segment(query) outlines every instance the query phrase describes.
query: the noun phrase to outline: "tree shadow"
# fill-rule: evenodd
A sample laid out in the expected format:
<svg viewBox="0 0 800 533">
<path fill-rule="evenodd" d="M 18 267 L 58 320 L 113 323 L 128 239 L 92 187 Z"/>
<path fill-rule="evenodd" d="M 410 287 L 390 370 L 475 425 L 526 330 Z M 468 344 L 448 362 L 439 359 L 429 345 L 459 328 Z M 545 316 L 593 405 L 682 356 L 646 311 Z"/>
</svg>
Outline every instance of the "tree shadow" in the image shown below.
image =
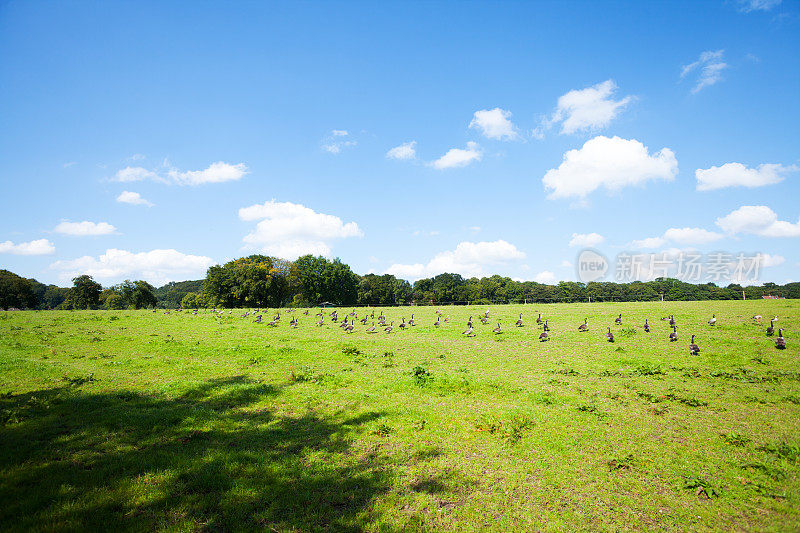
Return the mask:
<svg viewBox="0 0 800 533">
<path fill-rule="evenodd" d="M 353 438 L 364 431 L 364 425 L 384 415 L 376 412 L 349 418 L 345 416 L 324 417 L 311 412 L 298 417 L 276 414 L 255 404 L 280 394 L 280 388 L 238 377 L 209 381 L 177 398 L 169 399 L 132 392 L 94 394 L 69 386 L 0 397 L 0 529 L 117 530 L 189 529 L 212 530 L 317 530 L 360 531 L 374 518 L 372 501 L 390 488 L 390 473 L 371 456 L 356 453 L 352 445 Z"/>
</svg>

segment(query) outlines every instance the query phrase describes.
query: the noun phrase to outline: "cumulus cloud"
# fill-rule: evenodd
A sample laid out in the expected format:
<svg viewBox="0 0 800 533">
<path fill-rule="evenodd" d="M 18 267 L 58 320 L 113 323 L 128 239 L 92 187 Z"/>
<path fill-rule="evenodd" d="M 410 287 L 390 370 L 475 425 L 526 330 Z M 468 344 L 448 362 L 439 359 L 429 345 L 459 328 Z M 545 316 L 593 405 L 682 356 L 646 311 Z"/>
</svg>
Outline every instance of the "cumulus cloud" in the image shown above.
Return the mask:
<svg viewBox="0 0 800 533">
<path fill-rule="evenodd" d="M 561 122 L 561 134 L 570 134 L 582 131 L 603 129 L 633 100 L 633 96 L 627 96 L 619 100 L 615 100 L 611 97 L 618 87 L 613 80 L 608 80 L 582 90 L 572 90 L 558 98 L 557 107 L 552 116 L 544 125 L 550 127 Z M 538 129 L 533 131 L 535 137 L 540 138 L 544 134 Z"/>
<path fill-rule="evenodd" d="M 697 181 L 697 190 L 702 191 L 714 190 L 729 187 L 743 187 L 752 188 L 779 183 L 784 180 L 784 175 L 799 170 L 796 165 L 785 166 L 780 164 L 762 164 L 755 168 L 749 168 L 742 164 L 734 162 L 725 164 L 719 167 L 713 166 L 708 169 L 696 169 L 695 174 Z"/>
<path fill-rule="evenodd" d="M 249 172 L 245 163 L 229 164 L 219 160 L 203 170 L 191 171 L 181 171 L 175 168 L 167 168 L 166 175 L 162 175 L 158 172 L 139 167 L 126 167 L 117 172 L 112 180 L 120 182 L 131 182 L 149 180 L 165 183 L 194 186 L 209 183 L 216 183 L 239 180 Z"/>
<path fill-rule="evenodd" d="M 16 244 L 11 241 L 0 242 L 0 253 L 7 253 L 15 255 L 47 255 L 55 252 L 55 247 L 48 239 L 40 239 Z"/>
<path fill-rule="evenodd" d="M 707 244 L 722 239 L 725 235 L 699 228 L 695 228 L 686 227 L 682 228 L 669 228 L 661 237 L 653 237 L 632 241 L 631 246 L 638 248 L 659 248 L 670 242 L 682 245 L 700 245 Z"/>
<path fill-rule="evenodd" d="M 259 247 L 264 253 L 291 260 L 306 254 L 329 256 L 331 252 L 330 242 L 337 239 L 356 237 L 362 237 L 363 233 L 355 222 L 344 223 L 339 217 L 320 213 L 302 205 L 289 202 L 278 202 L 271 200 L 264 203 L 241 208 L 239 212 L 239 218 L 244 221 L 258 221 L 254 230 L 243 238 L 244 242 Z"/>
<path fill-rule="evenodd" d="M 390 159 L 405 160 L 414 159 L 416 155 L 415 147 L 417 143 L 416 141 L 411 141 L 402 144 L 389 150 L 386 154 L 386 157 Z"/>
<path fill-rule="evenodd" d="M 782 0 L 738 0 L 739 8 L 742 12 L 763 11 L 768 11 L 780 4 L 781 4 Z"/>
<path fill-rule="evenodd" d="M 135 253 L 118 249 L 109 249 L 99 257 L 85 256 L 71 260 L 60 260 L 53 263 L 49 268 L 60 271 L 59 278 L 67 280 L 80 275 L 87 274 L 99 280 L 120 280 L 126 278 L 142 279 L 155 284 L 161 284 L 169 282 L 203 277 L 208 267 L 215 263 L 210 257 L 185 254 L 173 249 L 158 249 L 146 252 Z"/>
<path fill-rule="evenodd" d="M 151 208 L 154 204 L 147 200 L 141 197 L 140 193 L 128 191 L 123 191 L 116 199 L 117 202 L 130 204 L 133 205 L 143 205 Z"/>
<path fill-rule="evenodd" d="M 116 228 L 112 225 L 106 222 L 101 222 L 97 223 L 88 221 L 76 222 L 63 221 L 56 226 L 53 230 L 57 233 L 74 236 L 95 236 L 112 234 L 116 232 Z"/>
<path fill-rule="evenodd" d="M 696 82 L 691 92 L 695 94 L 704 88 L 715 84 L 722 80 L 722 71 L 728 67 L 723 58 L 724 50 L 718 50 L 716 51 L 706 51 L 700 54 L 699 58 L 695 61 L 682 67 L 680 78 L 684 80 L 690 73 L 697 72 L 697 77 Z"/>
<path fill-rule="evenodd" d="M 667 147 L 650 155 L 646 146 L 634 139 L 628 140 L 617 137 L 598 136 L 587 141 L 581 149 L 574 149 L 565 153 L 561 165 L 556 169 L 550 169 L 542 180 L 546 190 L 551 190 L 549 198 L 553 199 L 571 197 L 583 198 L 602 186 L 610 191 L 615 191 L 627 186 L 643 184 L 648 181 L 662 179 L 670 182 L 678 172 L 677 161 L 673 152 Z"/>
<path fill-rule="evenodd" d="M 605 237 L 597 233 L 582 234 L 572 233 L 572 238 L 569 243 L 570 247 L 578 246 L 587 247 L 591 247 L 599 245 L 605 241 Z"/>
<path fill-rule="evenodd" d="M 504 110 L 498 107 L 490 110 L 480 110 L 475 112 L 469 127 L 477 129 L 487 138 L 501 140 L 513 140 L 519 137 L 517 129 L 510 119 L 512 115 L 511 111 Z"/>
<path fill-rule="evenodd" d="M 346 130 L 331 130 L 331 132 L 323 138 L 322 145 L 322 149 L 327 152 L 333 154 L 339 154 L 343 149 L 357 145 L 357 141 L 353 139 L 349 132 Z"/>
<path fill-rule="evenodd" d="M 480 161 L 482 157 L 482 153 L 477 143 L 470 141 L 467 145 L 466 149 L 461 149 L 453 148 L 438 159 L 432 162 L 431 166 L 440 170 L 467 166 L 473 162 Z"/>
<path fill-rule="evenodd" d="M 542 271 L 534 276 L 533 281 L 539 283 L 550 285 L 557 284 L 558 280 L 554 273 L 550 271 Z"/>
<path fill-rule="evenodd" d="M 486 267 L 495 267 L 519 260 L 524 259 L 525 255 L 513 245 L 503 240 L 499 240 L 491 242 L 471 242 L 465 241 L 458 244 L 454 250 L 445 251 L 435 255 L 427 264 L 392 264 L 385 273 L 394 275 L 400 278 L 413 280 L 437 275 L 443 273 L 457 273 L 467 277 L 479 276 L 483 274 Z"/>
<path fill-rule="evenodd" d="M 785 263 L 785 257 L 779 255 L 763 254 L 759 254 L 761 267 L 771 267 L 778 266 Z"/>
<path fill-rule="evenodd" d="M 765 237 L 800 237 L 800 219 L 795 223 L 778 220 L 778 215 L 770 208 L 766 206 L 743 206 L 729 214 L 716 220 L 716 224 L 724 231 L 729 234 L 747 233 Z"/>
</svg>

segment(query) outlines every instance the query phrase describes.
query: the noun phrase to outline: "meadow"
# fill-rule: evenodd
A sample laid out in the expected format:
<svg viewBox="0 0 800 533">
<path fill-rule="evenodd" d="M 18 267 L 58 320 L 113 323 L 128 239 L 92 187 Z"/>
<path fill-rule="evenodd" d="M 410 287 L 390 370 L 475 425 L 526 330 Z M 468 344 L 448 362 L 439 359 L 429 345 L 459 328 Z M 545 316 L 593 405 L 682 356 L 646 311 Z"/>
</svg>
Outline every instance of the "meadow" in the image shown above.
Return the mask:
<svg viewBox="0 0 800 533">
<path fill-rule="evenodd" d="M 394 322 L 394 332 L 369 334 L 360 323 L 348 334 L 325 314 L 324 327 L 315 326 L 317 309 L 282 314 L 278 327 L 267 326 L 276 310 L 265 311 L 263 324 L 237 310 L 219 315 L 212 312 L 90 311 L 0 312 L 0 528 L 4 530 L 88 530 L 447 531 L 716 530 L 797 531 L 800 527 L 800 340 L 800 300 L 558 304 L 490 306 L 487 326 L 477 321 L 487 307 L 442 307 L 442 326 L 434 327 L 436 307 L 376 308 Z M 788 346 L 780 351 L 764 331 L 775 315 Z M 539 343 L 538 313 L 549 321 L 551 340 Z M 678 342 L 668 342 L 668 314 L 678 322 Z M 413 315 L 417 325 L 400 331 L 399 320 Z M 688 346 L 693 333 L 701 352 L 691 356 Z M 475 337 L 461 335 L 473 315 Z M 605 341 L 609 325 L 617 341 Z M 296 329 L 288 325 L 293 315 L 300 321 Z M 587 317 L 589 332 L 577 331 Z M 525 326 L 513 326 L 521 312 Z M 499 319 L 503 333 L 491 333 Z M 338 309 L 340 320 L 352 309 Z"/>
</svg>

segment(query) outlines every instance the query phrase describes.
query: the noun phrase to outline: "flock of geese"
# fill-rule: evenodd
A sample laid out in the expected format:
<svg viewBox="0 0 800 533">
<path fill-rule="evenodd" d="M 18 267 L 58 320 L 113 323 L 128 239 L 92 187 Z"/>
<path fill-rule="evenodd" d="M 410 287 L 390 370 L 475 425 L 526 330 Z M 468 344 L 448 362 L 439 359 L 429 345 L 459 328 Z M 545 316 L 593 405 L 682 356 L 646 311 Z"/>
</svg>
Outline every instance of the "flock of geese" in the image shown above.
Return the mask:
<svg viewBox="0 0 800 533">
<path fill-rule="evenodd" d="M 359 320 L 355 308 L 340 321 L 338 310 L 334 309 L 328 317 L 330 321 L 337 324 L 346 333 L 351 333 L 355 330 L 357 321 L 366 327 L 365 332 L 372 335 L 380 330 L 387 334 L 395 332 L 394 320 L 388 322 L 382 310 L 376 318 L 374 309 Z M 551 339 L 548 320 L 539 313 L 534 323 L 543 330 L 538 338 L 541 343 Z M 668 337 L 669 342 L 678 342 L 677 323 L 672 314 L 659 320 L 667 322 L 671 331 Z M 245 318 L 255 316 L 254 323 L 262 323 L 263 314 L 260 309 L 245 311 L 240 317 Z M 418 325 L 413 313 L 408 321 L 403 317 L 397 327 L 402 331 Z M 437 328 L 449 322 L 449 315 L 445 315 L 439 310 L 435 310 L 436 319 L 432 324 Z M 470 315 L 462 335 L 469 337 L 476 336 L 473 319 Z M 786 341 L 783 335 L 783 330 L 779 327 L 778 335 L 774 340 L 776 349 L 786 349 Z M 689 346 L 690 355 L 699 355 L 700 348 L 695 341 L 696 335 L 692 334 Z M 295 316 L 296 309 L 286 309 L 284 313 L 292 315 L 289 326 L 296 329 L 300 323 Z M 766 336 L 773 337 L 775 333 L 775 323 L 779 320 L 776 315 L 770 322 L 770 326 L 765 329 Z M 280 323 L 282 310 L 278 309 L 270 322 L 266 326 L 277 327 Z M 324 312 L 321 308 L 316 317 L 315 325 L 319 327 L 324 326 L 326 319 Z M 488 308 L 478 319 L 482 325 L 489 325 L 490 312 Z M 588 318 L 585 318 L 583 323 L 577 326 L 577 330 L 582 333 L 589 332 Z M 608 325 L 605 337 L 608 342 L 615 343 L 615 337 Z M 514 325 L 519 328 L 525 326 L 522 312 Z M 491 330 L 496 335 L 504 333 L 499 320 L 496 327 Z M 623 322 L 621 313 L 614 320 L 614 326 L 621 326 Z M 710 326 L 716 326 L 717 322 L 716 314 L 707 321 Z M 651 327 L 646 318 L 643 327 L 645 333 L 650 333 Z M 759 324 L 763 318 L 761 315 L 753 315 L 752 320 Z M 225 309 L 213 312 L 220 316 L 225 314 Z M 301 312 L 305 316 L 309 316 L 309 308 Z M 193 309 L 192 314 L 197 315 L 199 309 Z M 234 310 L 227 310 L 229 316 Z M 164 314 L 170 314 L 169 309 Z M 178 313 L 183 309 L 176 309 Z"/>
</svg>

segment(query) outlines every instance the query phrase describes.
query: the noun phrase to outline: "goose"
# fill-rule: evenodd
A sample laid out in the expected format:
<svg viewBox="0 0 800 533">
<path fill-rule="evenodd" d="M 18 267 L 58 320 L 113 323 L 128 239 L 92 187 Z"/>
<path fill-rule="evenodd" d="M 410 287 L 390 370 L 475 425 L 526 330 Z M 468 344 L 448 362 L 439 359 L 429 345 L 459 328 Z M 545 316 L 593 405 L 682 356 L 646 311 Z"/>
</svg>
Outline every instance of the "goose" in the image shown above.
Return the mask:
<svg viewBox="0 0 800 533">
<path fill-rule="evenodd" d="M 299 323 L 297 319 L 294 316 L 291 322 L 290 321 L 290 326 L 294 327 L 294 328 L 298 327 Z"/>
<path fill-rule="evenodd" d="M 486 325 L 488 323 L 488 319 L 487 318 L 482 316 L 481 318 L 480 316 L 480 320 L 483 325 Z"/>
<path fill-rule="evenodd" d="M 646 318 L 644 326 L 644 331 L 649 333 L 650 331 L 650 327 L 647 320 Z"/>
<path fill-rule="evenodd" d="M 444 321 L 446 324 L 449 320 L 449 314 L 445 316 Z"/>
<path fill-rule="evenodd" d="M 609 326 L 606 335 L 606 340 L 611 343 L 615 342 L 614 341 L 614 337 L 612 332 L 611 331 Z"/>
<path fill-rule="evenodd" d="M 473 335 L 473 328 L 471 324 L 469 324 L 467 328 L 462 334 L 468 337 Z"/>
<path fill-rule="evenodd" d="M 308 316 L 309 314 L 309 309 L 305 309 L 307 310 L 304 310 L 303 314 L 304 316 Z"/>
<path fill-rule="evenodd" d="M 712 326 L 714 326 L 716 324 L 717 320 L 714 313 L 713 315 L 712 313 L 712 317 L 713 318 L 709 319 L 708 323 Z"/>
<path fill-rule="evenodd" d="M 502 333 L 502 332 L 499 321 L 497 327 L 492 330 L 495 334 L 499 334 Z"/>
<path fill-rule="evenodd" d="M 354 308 L 351 313 L 348 314 L 352 317 L 354 317 L 356 315 L 356 311 Z"/>
<path fill-rule="evenodd" d="M 542 323 L 541 312 L 540 314 L 539 312 L 538 317 L 536 320 L 537 325 Z"/>
<path fill-rule="evenodd" d="M 277 327 L 277 321 L 275 320 L 273 320 L 266 325 L 273 327 Z"/>
<path fill-rule="evenodd" d="M 578 331 L 583 332 L 589 331 L 588 330 L 588 318 L 585 318 L 585 320 L 583 324 L 582 324 L 578 327 Z"/>
<path fill-rule="evenodd" d="M 619 314 L 619 316 L 614 321 L 616 325 L 621 325 L 622 323 L 621 314 Z"/>
<path fill-rule="evenodd" d="M 346 326 L 345 325 L 344 331 L 348 333 L 351 333 L 354 329 L 354 324 L 352 321 L 351 323 Z"/>
<path fill-rule="evenodd" d="M 546 332 L 550 331 L 550 329 L 548 325 L 548 321 L 546 319 L 543 326 L 543 331 Z"/>
<path fill-rule="evenodd" d="M 773 321 L 778 321 L 778 317 L 776 314 L 772 320 Z"/>
<path fill-rule="evenodd" d="M 484 314 L 485 319 L 486 318 L 489 318 L 489 309 L 487 309 Z"/>
<path fill-rule="evenodd" d="M 471 328 L 473 324 L 472 321 L 472 317 L 471 315 L 467 323 L 468 327 L 470 327 Z"/>
<path fill-rule="evenodd" d="M 775 344 L 777 349 L 785 349 L 786 347 L 786 343 L 784 338 L 782 334 L 782 329 L 779 329 L 778 337 L 775 340 Z"/>
<path fill-rule="evenodd" d="M 366 329 L 367 333 L 375 333 L 375 322 L 373 321 L 371 326 Z"/>
<path fill-rule="evenodd" d="M 339 327 L 344 328 L 348 323 L 348 317 L 346 316 L 344 320 L 340 323 L 339 322 Z"/>
<path fill-rule="evenodd" d="M 414 326 L 415 324 L 414 318 L 414 314 L 412 313 L 411 317 L 408 323 L 409 326 Z"/>
<path fill-rule="evenodd" d="M 437 327 L 439 327 L 440 323 L 440 318 L 441 317 L 437 316 L 437 320 L 434 322 L 434 326 Z"/>
<path fill-rule="evenodd" d="M 689 346 L 691 356 L 692 355 L 698 355 L 700 351 L 700 349 L 696 343 L 695 345 L 695 335 L 692 335 L 691 342 Z"/>
<path fill-rule="evenodd" d="M 519 318 L 516 322 L 515 325 L 518 327 L 523 327 L 522 313 L 519 314 Z"/>
<path fill-rule="evenodd" d="M 393 330 L 393 321 L 392 321 L 389 326 L 387 326 L 384 330 L 387 334 L 392 332 L 391 331 Z"/>
<path fill-rule="evenodd" d="M 669 320 L 669 324 L 670 326 L 674 326 L 676 325 L 676 321 L 674 319 L 672 315 L 670 315 Z"/>
<path fill-rule="evenodd" d="M 770 326 L 766 328 L 766 335 L 769 336 L 773 336 L 774 332 L 774 320 L 771 320 L 770 325 Z"/>
<path fill-rule="evenodd" d="M 362 325 L 365 325 L 367 322 L 369 317 L 367 316 L 369 315 L 365 315 L 360 321 Z"/>
<path fill-rule="evenodd" d="M 317 326 L 323 326 L 324 324 L 324 319 L 322 318 L 320 318 L 316 323 Z"/>
<path fill-rule="evenodd" d="M 262 319 L 262 315 L 258 315 L 255 320 L 255 323 L 261 323 Z"/>
<path fill-rule="evenodd" d="M 371 312 L 370 318 L 373 319 L 375 318 L 374 312 L 374 308 Z"/>
<path fill-rule="evenodd" d="M 764 318 L 760 315 L 755 315 L 751 318 L 759 323 L 762 318 Z"/>
<path fill-rule="evenodd" d="M 540 342 L 544 342 L 550 339 L 548 333 L 543 331 L 540 335 L 539 338 Z"/>
<path fill-rule="evenodd" d="M 405 320 L 403 316 L 401 324 L 399 326 L 401 330 L 404 330 L 406 326 Z"/>
<path fill-rule="evenodd" d="M 673 325 L 672 327 L 674 331 L 669 334 L 669 340 L 670 342 L 674 342 L 678 340 L 677 333 L 676 334 L 677 326 Z"/>
</svg>

